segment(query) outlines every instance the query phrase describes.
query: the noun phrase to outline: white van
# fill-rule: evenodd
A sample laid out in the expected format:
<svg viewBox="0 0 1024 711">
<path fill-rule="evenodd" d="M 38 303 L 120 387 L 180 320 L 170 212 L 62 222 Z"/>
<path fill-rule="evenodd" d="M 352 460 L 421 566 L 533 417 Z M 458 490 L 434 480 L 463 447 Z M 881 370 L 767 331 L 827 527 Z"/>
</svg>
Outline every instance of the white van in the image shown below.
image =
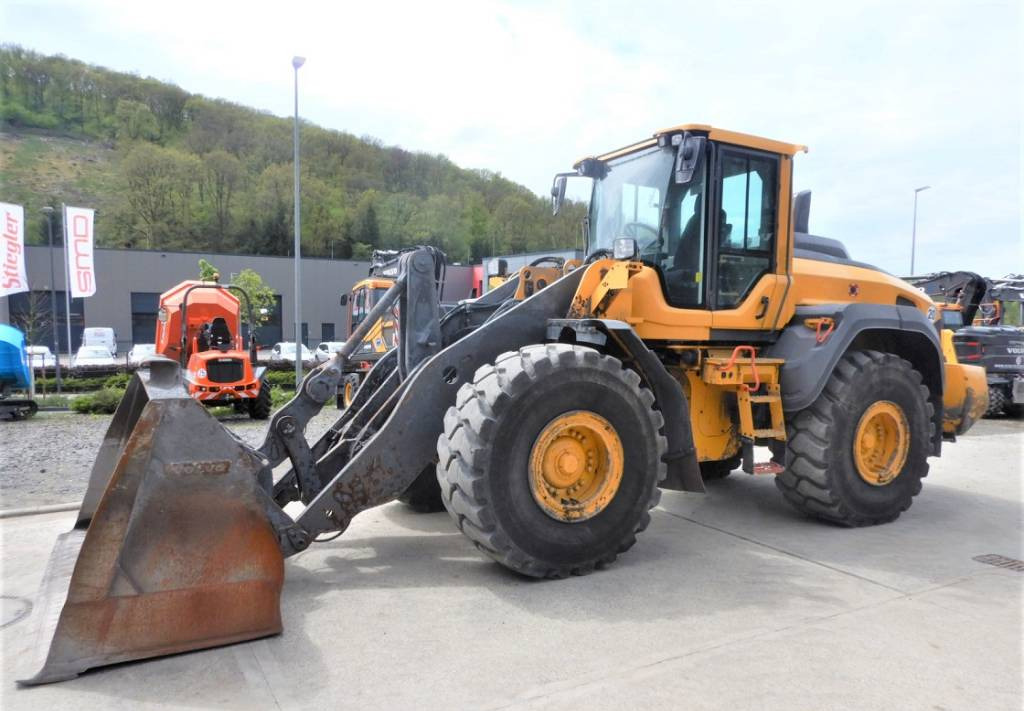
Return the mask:
<svg viewBox="0 0 1024 711">
<path fill-rule="evenodd" d="M 88 327 L 83 330 L 82 346 L 105 346 L 112 355 L 116 355 L 117 349 L 116 337 L 113 328 L 107 327 Z"/>
</svg>

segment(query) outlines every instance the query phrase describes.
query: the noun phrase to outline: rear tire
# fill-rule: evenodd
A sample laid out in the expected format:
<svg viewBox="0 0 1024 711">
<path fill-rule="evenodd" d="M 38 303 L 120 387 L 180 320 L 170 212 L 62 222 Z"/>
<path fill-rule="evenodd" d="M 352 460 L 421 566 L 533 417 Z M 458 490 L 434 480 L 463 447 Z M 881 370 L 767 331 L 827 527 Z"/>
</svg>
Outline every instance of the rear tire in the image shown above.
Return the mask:
<svg viewBox="0 0 1024 711">
<path fill-rule="evenodd" d="M 418 513 L 431 513 L 443 511 L 444 505 L 438 480 L 435 465 L 430 465 L 423 470 L 406 490 L 398 497 L 399 501 Z"/>
<path fill-rule="evenodd" d="M 654 398 L 635 372 L 625 369 L 620 361 L 589 348 L 560 344 L 530 346 L 498 356 L 494 364 L 478 368 L 473 381 L 460 387 L 456 405 L 446 413 L 444 432 L 437 443 L 440 462 L 437 469 L 444 505 L 460 530 L 484 553 L 508 568 L 530 577 L 555 578 L 583 574 L 611 563 L 635 543 L 637 533 L 649 526 L 651 509 L 660 499 L 658 484 L 666 474 L 662 413 L 654 409 Z M 539 483 L 566 471 L 577 477 L 578 493 L 568 498 L 556 488 Z M 583 459 L 561 456 L 579 440 Z M 557 472 L 545 467 L 550 453 Z M 556 501 L 566 507 L 560 520 Z M 601 422 L 600 431 L 587 428 Z"/>
<path fill-rule="evenodd" d="M 927 457 L 930 451 L 933 408 L 920 374 L 906 361 L 894 355 L 865 350 L 848 353 L 840 360 L 821 394 L 812 405 L 788 418 L 787 469 L 776 477 L 776 484 L 790 504 L 804 513 L 846 526 L 866 526 L 892 521 L 911 505 L 913 497 L 919 493 L 928 470 Z M 869 407 L 895 413 L 894 422 L 901 420 L 898 413 L 902 412 L 902 428 L 899 435 L 880 435 L 871 426 Z M 862 465 L 856 458 L 855 447 L 867 448 L 876 441 L 884 449 L 886 442 L 898 441 L 906 448 L 900 455 L 885 452 L 875 461 L 865 453 Z M 881 477 L 871 484 L 869 465 L 872 461 L 889 462 L 893 478 Z"/>
<path fill-rule="evenodd" d="M 705 481 L 719 480 L 727 477 L 736 469 L 740 466 L 741 460 L 739 457 L 734 457 L 727 460 L 715 461 L 708 461 L 700 462 L 701 478 Z"/>
<path fill-rule="evenodd" d="M 265 420 L 269 418 L 272 407 L 271 387 L 269 383 L 264 377 L 259 382 L 259 393 L 257 397 L 249 401 L 249 413 L 251 418 L 257 420 Z"/>
<path fill-rule="evenodd" d="M 989 397 L 988 406 L 983 417 L 990 417 L 1002 415 L 1007 409 L 1007 399 L 1002 388 L 997 386 L 990 386 L 988 390 Z"/>
</svg>

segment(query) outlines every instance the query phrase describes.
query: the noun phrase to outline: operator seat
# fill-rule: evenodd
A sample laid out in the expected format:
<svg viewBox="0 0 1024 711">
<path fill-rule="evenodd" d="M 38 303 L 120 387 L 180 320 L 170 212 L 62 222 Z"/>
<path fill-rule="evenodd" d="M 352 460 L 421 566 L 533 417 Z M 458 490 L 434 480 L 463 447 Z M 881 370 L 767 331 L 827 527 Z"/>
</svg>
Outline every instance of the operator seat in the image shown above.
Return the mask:
<svg viewBox="0 0 1024 711">
<path fill-rule="evenodd" d="M 223 317 L 217 317 L 212 320 L 210 331 L 210 339 L 211 347 L 222 351 L 226 351 L 230 349 L 232 344 L 232 336 L 225 320 Z"/>
</svg>

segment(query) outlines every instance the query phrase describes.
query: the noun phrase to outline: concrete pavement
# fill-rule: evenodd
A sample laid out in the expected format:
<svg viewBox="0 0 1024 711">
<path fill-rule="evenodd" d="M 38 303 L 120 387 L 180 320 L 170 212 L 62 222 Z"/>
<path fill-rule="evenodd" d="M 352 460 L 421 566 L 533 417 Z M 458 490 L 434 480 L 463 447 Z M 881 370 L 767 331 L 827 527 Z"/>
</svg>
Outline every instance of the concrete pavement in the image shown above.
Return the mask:
<svg viewBox="0 0 1024 711">
<path fill-rule="evenodd" d="M 647 532 L 610 570 L 554 583 L 524 580 L 481 558 L 443 514 L 417 515 L 396 504 L 363 513 L 344 536 L 288 560 L 283 598 L 284 634 L 275 638 L 93 671 L 73 681 L 32 689 L 15 688 L 17 664 L 30 646 L 31 621 L 18 615 L 34 597 L 54 538 L 71 524 L 73 514 L 50 514 L 1 520 L 3 618 L 0 699 L 5 709 L 275 708 L 520 709 L 544 708 L 803 709 L 1020 709 L 1022 701 L 1022 595 L 1024 574 L 972 560 L 993 553 L 1024 560 L 1021 534 L 1023 422 L 984 421 L 932 463 L 931 473 L 913 507 L 892 525 L 848 531 L 800 517 L 785 504 L 770 479 L 734 473 L 703 496 L 666 492 Z"/>
</svg>

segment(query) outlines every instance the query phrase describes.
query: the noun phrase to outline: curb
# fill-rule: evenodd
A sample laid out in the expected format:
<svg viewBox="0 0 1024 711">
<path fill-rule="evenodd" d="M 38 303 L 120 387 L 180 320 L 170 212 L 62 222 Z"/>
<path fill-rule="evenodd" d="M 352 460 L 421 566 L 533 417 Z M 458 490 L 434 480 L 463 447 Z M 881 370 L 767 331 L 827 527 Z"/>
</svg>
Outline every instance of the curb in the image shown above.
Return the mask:
<svg viewBox="0 0 1024 711">
<path fill-rule="evenodd" d="M 0 510 L 0 519 L 11 518 L 60 512 L 73 511 L 80 508 L 80 503 L 65 503 L 50 505 Z"/>
</svg>

